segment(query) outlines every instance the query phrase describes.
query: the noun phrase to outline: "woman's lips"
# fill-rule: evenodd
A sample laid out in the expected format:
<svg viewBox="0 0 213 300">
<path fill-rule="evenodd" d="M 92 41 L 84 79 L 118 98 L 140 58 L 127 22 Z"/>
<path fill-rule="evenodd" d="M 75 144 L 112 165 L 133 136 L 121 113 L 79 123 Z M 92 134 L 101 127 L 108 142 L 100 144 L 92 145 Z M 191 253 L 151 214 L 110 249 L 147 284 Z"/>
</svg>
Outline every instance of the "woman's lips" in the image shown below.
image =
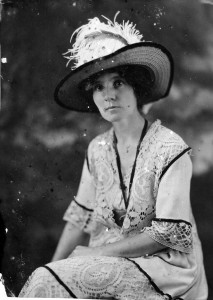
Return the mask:
<svg viewBox="0 0 213 300">
<path fill-rule="evenodd" d="M 112 110 L 117 108 L 121 108 L 118 106 L 111 106 L 103 109 L 105 110 L 103 111 L 107 111 Z"/>
</svg>

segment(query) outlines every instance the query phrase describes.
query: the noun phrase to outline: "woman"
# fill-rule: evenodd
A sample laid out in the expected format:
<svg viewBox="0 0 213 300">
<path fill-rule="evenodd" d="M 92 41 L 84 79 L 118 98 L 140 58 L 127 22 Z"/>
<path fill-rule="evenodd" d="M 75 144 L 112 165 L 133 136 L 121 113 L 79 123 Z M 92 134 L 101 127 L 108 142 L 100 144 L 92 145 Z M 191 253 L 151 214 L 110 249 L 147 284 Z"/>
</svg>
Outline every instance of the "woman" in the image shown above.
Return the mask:
<svg viewBox="0 0 213 300">
<path fill-rule="evenodd" d="M 121 299 L 179 299 L 202 300 L 207 299 L 207 287 L 203 263 L 202 252 L 191 208 L 189 196 L 192 167 L 189 155 L 191 150 L 177 134 L 163 126 L 159 120 L 151 124 L 146 120 L 141 112 L 144 105 L 158 100 L 168 95 L 173 75 L 173 64 L 171 54 L 162 46 L 154 43 L 141 41 L 142 37 L 131 23 L 118 24 L 114 19 L 114 23 L 107 19 L 107 23 L 102 23 L 98 18 L 94 18 L 77 30 L 76 41 L 67 59 L 76 61 L 73 71 L 62 80 L 56 89 L 55 96 L 57 102 L 64 107 L 78 111 L 99 112 L 103 118 L 112 124 L 112 128 L 108 131 L 92 140 L 88 148 L 78 193 L 66 212 L 64 218 L 67 222 L 54 256 L 53 262 L 36 270 L 20 292 L 20 297 L 62 297 L 100 299 L 106 298 Z"/>
</svg>

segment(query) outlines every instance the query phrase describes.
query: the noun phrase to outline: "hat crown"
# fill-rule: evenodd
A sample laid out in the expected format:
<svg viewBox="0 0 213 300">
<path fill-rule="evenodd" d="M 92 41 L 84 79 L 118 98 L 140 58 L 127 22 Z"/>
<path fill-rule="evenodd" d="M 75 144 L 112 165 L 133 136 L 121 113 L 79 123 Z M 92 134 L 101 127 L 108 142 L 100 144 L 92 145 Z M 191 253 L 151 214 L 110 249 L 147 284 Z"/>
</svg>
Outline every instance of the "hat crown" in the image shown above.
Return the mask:
<svg viewBox="0 0 213 300">
<path fill-rule="evenodd" d="M 143 36 L 141 35 L 139 31 L 135 29 L 135 25 L 128 21 L 121 24 L 116 22 L 116 18 L 119 12 L 117 12 L 114 18 L 113 22 L 107 18 L 103 16 L 102 17 L 106 19 L 107 23 L 102 22 L 96 17 L 92 19 L 89 19 L 89 22 L 75 30 L 71 37 L 70 43 L 72 40 L 74 35 L 77 34 L 75 42 L 71 50 L 70 48 L 64 55 L 68 59 L 67 66 L 72 61 L 74 61 L 74 64 L 71 69 L 75 69 L 80 66 L 95 59 L 108 55 L 130 44 L 141 42 Z"/>
</svg>

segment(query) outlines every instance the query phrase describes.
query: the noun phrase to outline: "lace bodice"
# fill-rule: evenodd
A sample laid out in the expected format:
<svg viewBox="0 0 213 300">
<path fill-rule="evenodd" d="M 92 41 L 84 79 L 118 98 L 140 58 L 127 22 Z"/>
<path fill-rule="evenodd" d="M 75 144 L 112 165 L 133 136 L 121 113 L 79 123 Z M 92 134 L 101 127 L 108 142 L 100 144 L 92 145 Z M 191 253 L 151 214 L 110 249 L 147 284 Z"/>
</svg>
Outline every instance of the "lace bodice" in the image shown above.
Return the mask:
<svg viewBox="0 0 213 300">
<path fill-rule="evenodd" d="M 113 129 L 95 138 L 90 144 L 88 148 L 88 160 L 85 162 L 80 187 L 75 202 L 72 202 L 66 213 L 64 218 L 87 231 L 92 232 L 110 229 L 107 233 L 108 237 L 110 236 L 109 232 L 113 232 L 113 237 L 120 239 L 130 235 L 134 235 L 144 231 L 157 241 L 171 248 L 185 252 L 190 252 L 192 247 L 191 222 L 191 210 L 189 196 L 189 190 L 191 174 L 191 163 L 187 153 L 191 150 L 180 137 L 172 131 L 161 125 L 161 122 L 158 120 L 153 123 L 142 141 L 136 165 L 135 175 L 133 181 L 129 204 L 121 227 L 116 224 L 113 212 L 114 208 L 121 209 L 125 208 L 120 187 L 119 177 L 116 162 L 115 150 L 113 147 Z M 129 177 L 128 173 L 124 179 L 128 185 Z M 163 218 L 165 222 L 158 221 Z"/>
</svg>

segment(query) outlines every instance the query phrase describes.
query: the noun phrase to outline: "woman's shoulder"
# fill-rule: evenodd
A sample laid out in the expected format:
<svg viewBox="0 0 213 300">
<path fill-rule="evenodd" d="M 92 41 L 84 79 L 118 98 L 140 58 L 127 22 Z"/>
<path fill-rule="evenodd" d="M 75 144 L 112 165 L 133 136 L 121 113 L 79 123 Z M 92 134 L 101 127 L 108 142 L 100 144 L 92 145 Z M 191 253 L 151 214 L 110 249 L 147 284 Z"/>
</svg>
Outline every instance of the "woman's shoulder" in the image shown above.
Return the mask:
<svg viewBox="0 0 213 300">
<path fill-rule="evenodd" d="M 160 142 L 165 145 L 173 144 L 176 145 L 184 146 L 188 146 L 187 144 L 181 136 L 177 133 L 171 129 L 164 125 L 162 123 L 159 119 L 157 129 L 155 132 L 155 139 L 159 142 Z"/>
<path fill-rule="evenodd" d="M 151 143 L 153 146 L 152 148 L 154 153 L 161 157 L 163 163 L 167 165 L 168 165 L 173 161 L 174 161 L 185 154 L 186 153 L 191 154 L 191 149 L 188 145 L 180 135 L 169 128 L 163 125 L 162 125 L 160 121 L 157 126 L 153 135 L 153 139 Z"/>
<path fill-rule="evenodd" d="M 105 131 L 105 132 L 98 135 L 90 141 L 88 148 L 88 150 L 89 152 L 94 151 L 106 150 L 108 147 L 112 145 L 113 131 L 113 130 L 111 127 L 109 130 Z"/>
</svg>

